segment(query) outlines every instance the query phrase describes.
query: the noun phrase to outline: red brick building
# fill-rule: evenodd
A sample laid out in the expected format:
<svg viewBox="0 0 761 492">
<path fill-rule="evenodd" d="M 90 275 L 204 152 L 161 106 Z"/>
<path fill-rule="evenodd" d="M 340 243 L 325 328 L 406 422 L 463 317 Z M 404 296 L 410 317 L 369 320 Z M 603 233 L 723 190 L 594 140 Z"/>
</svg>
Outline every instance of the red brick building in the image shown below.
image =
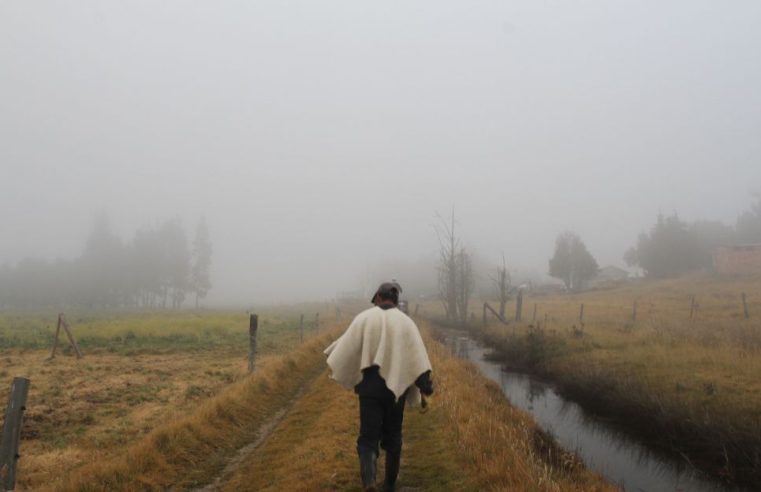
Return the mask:
<svg viewBox="0 0 761 492">
<path fill-rule="evenodd" d="M 751 245 L 725 246 L 718 247 L 714 255 L 714 267 L 717 273 L 732 274 L 744 274 L 761 273 L 761 244 L 755 244 Z"/>
</svg>

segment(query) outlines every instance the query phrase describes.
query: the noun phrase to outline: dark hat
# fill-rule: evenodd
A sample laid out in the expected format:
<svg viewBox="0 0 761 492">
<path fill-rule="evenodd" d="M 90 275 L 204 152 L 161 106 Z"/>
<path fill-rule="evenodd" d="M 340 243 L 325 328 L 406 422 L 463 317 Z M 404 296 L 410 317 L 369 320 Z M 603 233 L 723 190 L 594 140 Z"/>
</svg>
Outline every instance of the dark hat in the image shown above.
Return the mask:
<svg viewBox="0 0 761 492">
<path fill-rule="evenodd" d="M 398 298 L 398 295 L 402 293 L 402 289 L 400 285 L 395 281 L 390 282 L 385 282 L 381 284 L 371 298 L 371 304 L 377 295 L 387 298 Z M 394 295 L 394 291 L 396 291 L 396 295 Z"/>
</svg>

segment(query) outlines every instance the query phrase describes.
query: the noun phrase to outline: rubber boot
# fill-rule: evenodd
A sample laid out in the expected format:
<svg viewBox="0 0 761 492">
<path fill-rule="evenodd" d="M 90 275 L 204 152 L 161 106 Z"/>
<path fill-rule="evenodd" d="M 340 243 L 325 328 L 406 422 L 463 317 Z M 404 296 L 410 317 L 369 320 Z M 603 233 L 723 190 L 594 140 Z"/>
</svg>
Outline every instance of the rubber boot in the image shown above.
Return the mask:
<svg viewBox="0 0 761 492">
<path fill-rule="evenodd" d="M 376 453 L 371 450 L 362 449 L 359 453 L 360 467 L 360 471 L 364 492 L 376 492 L 376 461 L 377 457 Z"/>
<path fill-rule="evenodd" d="M 386 452 L 385 470 L 384 492 L 394 492 L 397 479 L 400 467 L 400 453 Z"/>
</svg>

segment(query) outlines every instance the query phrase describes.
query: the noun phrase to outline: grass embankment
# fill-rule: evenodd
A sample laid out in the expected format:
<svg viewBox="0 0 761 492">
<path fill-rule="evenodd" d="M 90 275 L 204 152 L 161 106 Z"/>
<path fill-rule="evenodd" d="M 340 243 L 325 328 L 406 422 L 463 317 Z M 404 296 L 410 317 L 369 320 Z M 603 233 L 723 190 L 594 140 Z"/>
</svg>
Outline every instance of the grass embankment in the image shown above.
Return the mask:
<svg viewBox="0 0 761 492">
<path fill-rule="evenodd" d="M 85 463 L 107 459 L 171 419 L 192 412 L 201 402 L 247 376 L 248 316 L 243 313 L 205 311 L 166 313 L 72 313 L 67 317 L 74 333 L 83 347 L 84 359 L 76 360 L 63 334 L 60 341 L 62 348 L 55 359 L 48 360 L 57 315 L 22 313 L 0 315 L 0 337 L 4 339 L 0 364 L 0 400 L 5 401 L 13 376 L 30 377 L 31 383 L 23 425 L 17 486 L 19 490 L 40 488 Z M 274 312 L 260 317 L 258 336 L 258 360 L 265 365 L 268 358 L 292 349 L 299 345 L 298 315 L 286 317 Z M 307 325 L 306 335 L 310 337 L 314 330 Z"/>
<path fill-rule="evenodd" d="M 506 362 L 516 368 L 542 373 L 558 383 L 566 394 L 654 444 L 686 456 L 697 466 L 727 480 L 761 487 L 761 371 L 761 278 L 731 279 L 700 275 L 675 280 L 642 282 L 615 289 L 570 296 L 524 298 L 524 318 L 533 316 L 533 304 L 537 304 L 536 322 L 515 323 L 507 327 L 491 323 L 483 333 L 489 344 L 497 348 Z M 744 319 L 741 292 L 747 293 L 751 318 Z M 584 303 L 584 322 L 579 321 L 580 303 Z M 637 320 L 632 319 L 634 300 L 637 304 Z M 693 295 L 696 307 L 691 309 Z"/>
<path fill-rule="evenodd" d="M 196 410 L 184 417 L 178 417 L 158 427 L 128 448 L 126 452 L 108 459 L 80 467 L 50 486 L 56 490 L 151 490 L 184 489 L 211 481 L 237 449 L 253 439 L 263 422 L 292 399 L 304 385 L 324 368 L 324 358 L 322 351 L 335 332 L 313 338 L 287 355 L 273 356 L 259 363 L 253 375 L 233 384 L 216 396 L 200 403 Z"/>
<path fill-rule="evenodd" d="M 556 448 L 548 437 L 541 433 L 526 414 L 510 406 L 497 386 L 484 378 L 473 365 L 450 356 L 446 348 L 426 334 L 425 339 L 433 365 L 436 394 L 429 411 L 423 414 L 418 409 L 408 408 L 405 413 L 404 444 L 399 486 L 401 490 L 437 491 L 442 490 L 473 491 L 492 490 L 566 491 L 616 490 L 600 477 L 591 473 L 572 455 Z M 358 402 L 354 394 L 329 380 L 325 371 L 262 446 L 254 451 L 225 485 L 224 490 L 276 491 L 337 490 L 353 491 L 359 488 L 358 462 L 355 447 L 358 425 Z M 379 482 L 383 476 L 383 456 L 378 467 Z"/>
</svg>

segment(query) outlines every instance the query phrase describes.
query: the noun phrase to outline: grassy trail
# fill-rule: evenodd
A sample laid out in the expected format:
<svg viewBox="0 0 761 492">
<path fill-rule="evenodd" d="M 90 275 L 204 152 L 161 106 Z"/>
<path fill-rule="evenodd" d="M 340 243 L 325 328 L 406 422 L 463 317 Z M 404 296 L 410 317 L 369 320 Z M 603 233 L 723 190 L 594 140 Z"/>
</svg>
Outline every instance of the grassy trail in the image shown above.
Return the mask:
<svg viewBox="0 0 761 492">
<path fill-rule="evenodd" d="M 483 378 L 472 365 L 451 357 L 442 345 L 426 336 L 435 372 L 435 378 L 439 393 L 426 414 L 414 407 L 405 411 L 404 443 L 398 487 L 399 491 L 435 491 L 528 490 L 535 491 L 586 490 L 616 490 L 613 486 L 588 471 L 568 454 L 554 448 L 548 453 L 566 459 L 565 463 L 549 460 L 544 455 L 550 445 L 539 438 L 535 426 L 526 415 L 512 408 L 496 387 Z M 247 456 L 229 479 L 218 490 L 233 491 L 291 491 L 322 490 L 359 491 L 358 463 L 355 447 L 358 425 L 358 401 L 355 395 L 329 379 L 326 370 L 310 386 L 264 443 Z M 378 480 L 383 481 L 383 452 L 378 463 Z"/>
<path fill-rule="evenodd" d="M 231 491 L 241 490 L 260 491 L 293 490 L 357 490 L 359 482 L 357 456 L 354 449 L 358 428 L 358 405 L 356 396 L 329 380 L 327 370 L 317 380 L 273 433 L 265 444 L 252 453 L 222 490 Z M 462 473 L 462 466 L 441 426 L 443 416 L 440 410 L 422 414 L 416 409 L 408 409 L 405 416 L 404 452 L 399 482 L 399 490 L 482 490 L 474 477 Z M 380 458 L 378 478 L 382 480 L 384 461 Z"/>
</svg>

